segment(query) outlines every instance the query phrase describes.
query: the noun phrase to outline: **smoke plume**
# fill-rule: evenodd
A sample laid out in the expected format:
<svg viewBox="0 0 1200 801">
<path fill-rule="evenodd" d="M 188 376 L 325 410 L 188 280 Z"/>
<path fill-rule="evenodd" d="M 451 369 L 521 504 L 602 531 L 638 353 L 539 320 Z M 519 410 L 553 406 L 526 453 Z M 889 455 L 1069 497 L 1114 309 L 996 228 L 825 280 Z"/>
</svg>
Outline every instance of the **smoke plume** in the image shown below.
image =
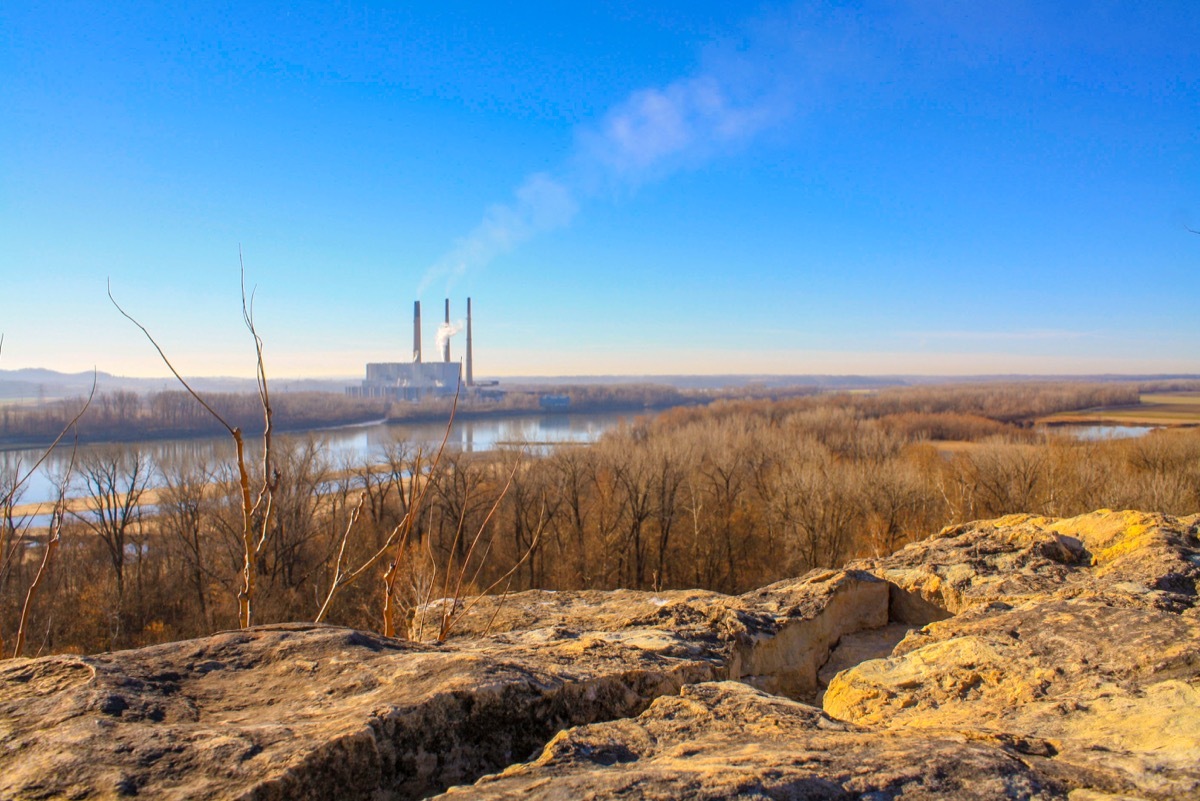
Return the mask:
<svg viewBox="0 0 1200 801">
<path fill-rule="evenodd" d="M 448 323 L 444 322 L 440 324 L 436 336 L 436 347 L 439 353 L 448 340 L 461 331 L 463 327 L 463 323 L 459 321 Z"/>
<path fill-rule="evenodd" d="M 761 132 L 793 115 L 800 77 L 813 73 L 811 59 L 799 47 L 803 37 L 791 18 L 761 22 L 734 45 L 713 48 L 699 71 L 662 86 L 640 88 L 612 107 L 595 122 L 576 129 L 573 146 L 558 171 L 533 173 L 518 186 L 511 200 L 487 208 L 480 223 L 429 268 L 419 286 L 420 295 L 435 281 L 445 279 L 448 289 L 460 276 L 483 266 L 536 235 L 571 223 L 583 199 L 635 187 L 652 180 L 659 180 L 678 170 L 697 168 L 712 159 L 736 150 Z"/>
</svg>

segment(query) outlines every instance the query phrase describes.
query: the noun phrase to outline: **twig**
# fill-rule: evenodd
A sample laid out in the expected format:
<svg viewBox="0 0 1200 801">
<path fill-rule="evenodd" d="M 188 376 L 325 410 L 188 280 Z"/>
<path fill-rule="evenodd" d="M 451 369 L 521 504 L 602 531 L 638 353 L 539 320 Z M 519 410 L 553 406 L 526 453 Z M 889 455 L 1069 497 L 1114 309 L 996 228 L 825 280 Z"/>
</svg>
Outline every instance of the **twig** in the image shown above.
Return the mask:
<svg viewBox="0 0 1200 801">
<path fill-rule="evenodd" d="M 42 560 L 31 584 L 27 590 L 21 612 L 13 655 L 14 659 L 20 657 L 25 645 L 28 620 L 34 599 L 53 559 L 61 539 L 61 530 L 66 508 L 66 489 L 74 466 L 78 448 L 78 436 L 72 451 L 70 462 L 59 486 L 58 496 L 52 516 Z"/>
<path fill-rule="evenodd" d="M 111 280 L 108 280 L 108 297 L 119 313 L 139 328 L 155 349 L 164 363 L 187 392 L 214 418 L 227 430 L 230 435 L 236 438 L 241 435 L 236 433 L 234 428 L 202 398 L 178 372 L 157 342 L 147 329 L 137 320 L 124 310 L 114 297 L 111 290 Z"/>
<path fill-rule="evenodd" d="M 521 559 L 507 575 L 511 576 L 532 552 L 542 533 L 546 520 L 546 504 L 543 495 L 543 502 L 539 514 L 538 525 L 525 556 Z M 488 623 L 484 631 L 485 636 L 489 634 L 510 592 L 512 580 L 510 577 L 504 590 L 496 604 Z"/>
<path fill-rule="evenodd" d="M 350 536 L 354 526 L 359 518 L 366 498 L 366 491 L 360 493 L 358 501 L 351 513 L 345 531 L 342 536 L 335 568 L 335 574 L 326 598 L 314 622 L 319 623 L 323 622 L 338 589 L 353 580 L 353 578 L 347 578 L 344 571 L 346 551 Z"/>
<path fill-rule="evenodd" d="M 483 598 L 502 582 L 507 580 L 511 585 L 511 578 L 516 572 L 534 553 L 539 543 L 544 524 L 541 522 L 528 548 L 520 559 L 504 574 L 465 604 L 463 609 L 450 623 L 446 636 L 452 631 L 454 626 Z M 509 593 L 507 586 L 505 591 L 502 595 L 495 608 L 484 633 L 489 633 Z M 445 640 L 439 638 L 439 642 Z"/>
<path fill-rule="evenodd" d="M 415 525 L 426 496 L 437 472 L 449 438 L 455 417 L 462 386 L 461 377 L 457 386 L 449 416 L 443 437 L 429 470 L 429 475 L 423 486 L 418 487 L 420 480 L 420 463 L 421 455 L 419 451 L 410 482 L 410 499 L 408 511 L 398 527 L 405 526 L 403 535 L 398 543 L 393 543 L 396 548 L 396 554 L 384 576 L 385 591 L 383 609 L 384 636 L 395 637 L 394 611 L 393 604 L 395 585 L 404 551 L 412 529 Z"/>
<path fill-rule="evenodd" d="M 273 499 L 280 477 L 272 463 L 272 417 L 262 352 L 262 341 L 254 326 L 252 297 L 247 301 L 244 266 L 239 246 L 239 264 L 241 268 L 241 280 L 243 320 L 255 343 L 256 369 L 260 400 L 265 417 L 263 468 L 263 484 L 254 499 L 251 489 L 249 473 L 246 466 L 244 438 L 240 427 L 232 425 L 200 396 L 180 374 L 154 338 L 144 326 L 122 308 L 112 295 L 110 281 L 108 293 L 109 299 L 121 314 L 141 330 L 159 354 L 162 360 L 186 391 L 215 419 L 228 431 L 235 444 L 243 521 L 242 534 L 243 552 L 242 585 L 238 592 L 239 626 L 245 629 L 253 624 L 253 604 L 256 593 L 257 560 L 269 535 L 274 510 Z M 265 505 L 258 531 L 255 531 L 255 517 Z"/>
<path fill-rule="evenodd" d="M 520 466 L 522 453 L 518 453 L 505 485 L 477 530 L 468 551 L 459 567 L 453 598 L 447 609 L 443 602 L 442 619 L 437 641 L 444 642 L 455 625 L 478 600 L 480 596 L 484 595 L 513 573 L 528 557 L 537 541 L 536 537 L 527 552 L 512 569 L 482 592 L 476 595 L 474 600 L 465 606 L 461 612 L 455 614 L 461 601 L 465 577 L 473 556 L 483 534 L 509 490 Z M 489 539 L 471 577 L 469 584 L 473 584 L 485 565 L 493 541 Z"/>
<path fill-rule="evenodd" d="M 70 429 L 75 427 L 89 407 L 95 395 L 98 381 L 98 373 L 94 368 L 93 384 L 84 404 L 79 411 L 64 427 L 59 434 L 45 450 L 35 464 L 10 488 L 0 506 L 7 506 L 10 500 L 24 484 L 45 461 Z"/>
</svg>

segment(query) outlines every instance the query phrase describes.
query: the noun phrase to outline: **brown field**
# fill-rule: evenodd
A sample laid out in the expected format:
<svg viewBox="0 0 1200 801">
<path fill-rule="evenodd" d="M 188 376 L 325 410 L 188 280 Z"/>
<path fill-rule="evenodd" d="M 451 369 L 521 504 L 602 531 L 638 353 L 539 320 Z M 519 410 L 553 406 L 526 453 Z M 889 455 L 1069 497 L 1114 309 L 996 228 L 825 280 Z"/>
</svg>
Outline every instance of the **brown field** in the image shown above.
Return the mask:
<svg viewBox="0 0 1200 801">
<path fill-rule="evenodd" d="M 20 518 L 29 516 L 50 515 L 54 510 L 56 503 L 52 501 L 47 501 L 13 505 L 12 513 L 15 518 Z M 97 499 L 85 497 L 72 497 L 65 500 L 65 510 L 69 513 L 80 515 L 96 510 Z M 142 492 L 134 505 L 136 507 L 154 506 L 160 504 L 164 491 L 160 488 L 147 488 Z"/>
<path fill-rule="evenodd" d="M 1082 424 L 1101 425 L 1106 424 L 1129 425 L 1182 426 L 1200 425 L 1200 393 L 1193 392 L 1148 393 L 1140 396 L 1140 403 L 1131 405 L 1100 407 L 1084 410 L 1058 413 L 1039 418 L 1036 422 L 1040 424 Z"/>
<path fill-rule="evenodd" d="M 979 448 L 980 444 L 976 442 L 956 440 L 931 440 L 930 444 L 935 447 L 940 455 L 947 458 Z"/>
</svg>

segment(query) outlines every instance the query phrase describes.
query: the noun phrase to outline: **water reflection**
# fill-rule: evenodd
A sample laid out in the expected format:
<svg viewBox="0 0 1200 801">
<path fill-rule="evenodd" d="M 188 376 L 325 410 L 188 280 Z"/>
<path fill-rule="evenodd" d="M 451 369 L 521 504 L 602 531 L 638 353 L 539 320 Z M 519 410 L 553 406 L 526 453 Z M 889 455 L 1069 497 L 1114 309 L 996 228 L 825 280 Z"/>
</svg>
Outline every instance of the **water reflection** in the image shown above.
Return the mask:
<svg viewBox="0 0 1200 801">
<path fill-rule="evenodd" d="M 1051 431 L 1065 434 L 1079 440 L 1096 441 L 1112 439 L 1121 439 L 1141 437 L 1157 429 L 1157 426 L 1117 425 L 1062 425 L 1052 427 Z"/>
<path fill-rule="evenodd" d="M 457 421 L 451 430 L 447 447 L 470 452 L 480 452 L 510 445 L 524 444 L 539 450 L 566 442 L 590 442 L 632 415 L 620 413 L 540 415 Z M 325 458 L 333 466 L 383 461 L 386 450 L 399 440 L 427 448 L 437 448 L 445 434 L 445 424 L 432 423 L 401 425 L 373 424 L 278 436 L 277 441 L 286 444 L 311 437 L 318 442 Z M 78 459 L 111 448 L 136 449 L 148 456 L 152 466 L 151 486 L 161 485 L 157 467 L 182 464 L 222 464 L 231 462 L 236 454 L 230 437 L 214 437 L 155 441 L 123 444 L 94 444 L 80 447 Z M 39 503 L 55 500 L 57 478 L 66 470 L 71 454 L 70 445 L 61 445 L 23 487 L 18 503 Z M 0 451 L 0 477 L 26 471 L 43 455 L 41 450 Z M 247 443 L 247 460 L 260 457 L 262 443 L 250 439 Z"/>
</svg>

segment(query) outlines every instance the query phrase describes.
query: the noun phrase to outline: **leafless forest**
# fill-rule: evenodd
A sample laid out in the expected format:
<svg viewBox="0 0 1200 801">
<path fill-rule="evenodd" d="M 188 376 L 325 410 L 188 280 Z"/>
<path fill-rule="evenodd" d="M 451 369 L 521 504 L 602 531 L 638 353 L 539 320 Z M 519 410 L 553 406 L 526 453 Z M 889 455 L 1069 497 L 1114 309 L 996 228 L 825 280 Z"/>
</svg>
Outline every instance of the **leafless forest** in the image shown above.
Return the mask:
<svg viewBox="0 0 1200 801">
<path fill-rule="evenodd" d="M 140 395 L 129 390 L 98 394 L 79 420 L 79 431 L 85 441 L 124 441 L 224 434 L 225 428 L 184 389 Z M 551 393 L 568 396 L 572 411 L 620 411 L 661 408 L 708 401 L 717 393 L 679 391 L 670 387 L 637 384 L 557 387 L 545 386 L 527 391 L 510 391 L 481 399 L 461 398 L 456 411 L 460 419 L 477 415 L 538 413 L 540 395 Z M 279 430 L 303 430 L 373 421 L 445 421 L 450 413 L 450 398 L 431 398 L 418 402 L 394 402 L 377 398 L 355 398 L 324 392 L 289 392 L 274 396 L 274 426 Z M 33 445 L 52 442 L 76 414 L 83 400 L 75 398 L 30 405 L 0 406 L 0 441 Z M 263 429 L 263 416 L 258 396 L 248 393 L 219 393 L 205 396 L 208 403 L 225 419 L 248 434 L 260 434 Z"/>
<path fill-rule="evenodd" d="M 1033 429 L 1026 422 L 1041 414 L 1137 401 L 1137 385 L 1031 383 L 915 388 L 775 400 L 723 401 L 633 421 L 590 445 L 435 456 L 397 440 L 378 464 L 331 464 L 312 442 L 278 450 L 269 476 L 251 464 L 250 484 L 271 488 L 269 508 L 255 507 L 262 548 L 253 565 L 257 623 L 316 619 L 384 632 L 384 595 L 391 599 L 387 620 L 402 634 L 415 603 L 487 590 L 698 587 L 733 593 L 863 555 L 886 553 L 949 524 L 1019 512 L 1062 516 L 1108 507 L 1192 514 L 1200 501 L 1200 431 L 1162 430 L 1137 439 L 1085 441 Z M 64 512 L 58 528 L 17 513 L 22 498 L 7 491 L 16 477 L 1 475 L 0 627 L 6 656 L 11 654 L 24 609 L 24 653 L 89 652 L 167 641 L 237 627 L 244 576 L 245 497 L 234 465 L 185 463 L 161 465 L 160 489 L 149 490 L 149 465 L 135 450 L 114 447 L 75 465 L 68 494 L 89 499 Z"/>
</svg>

